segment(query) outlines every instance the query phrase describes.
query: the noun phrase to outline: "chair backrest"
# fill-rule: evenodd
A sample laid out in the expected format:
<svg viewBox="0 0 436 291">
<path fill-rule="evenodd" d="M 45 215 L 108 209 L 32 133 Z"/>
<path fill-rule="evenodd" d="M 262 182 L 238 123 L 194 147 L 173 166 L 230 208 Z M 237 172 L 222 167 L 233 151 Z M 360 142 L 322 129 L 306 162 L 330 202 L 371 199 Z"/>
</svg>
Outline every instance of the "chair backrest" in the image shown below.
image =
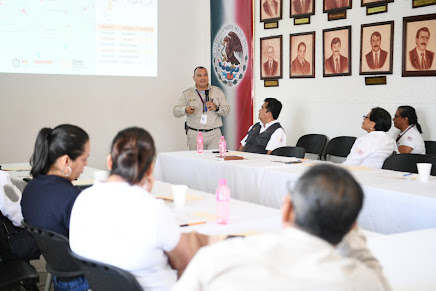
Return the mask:
<svg viewBox="0 0 436 291">
<path fill-rule="evenodd" d="M 418 173 L 416 163 L 431 163 L 432 165 L 431 175 L 436 177 L 436 157 L 431 155 L 413 154 L 396 154 L 398 155 L 393 155 L 387 158 L 383 164 L 382 169 L 414 173 Z"/>
<path fill-rule="evenodd" d="M 305 153 L 305 149 L 301 147 L 296 147 L 287 146 L 283 147 L 277 148 L 271 152 L 271 155 L 279 156 L 292 157 L 300 158 L 304 158 Z"/>
<path fill-rule="evenodd" d="M 348 136 L 341 136 L 333 138 L 329 141 L 323 153 L 323 159 L 326 160 L 327 155 L 330 155 L 340 157 L 347 157 L 356 139 L 356 137 Z"/>
<path fill-rule="evenodd" d="M 83 271 L 81 270 L 80 266 L 72 256 L 68 253 L 69 245 L 68 238 L 55 232 L 38 228 L 27 224 L 23 219 L 22 224 L 27 231 L 29 231 L 34 238 L 41 252 L 47 263 L 46 268 L 49 273 L 58 277 L 62 277 L 66 278 L 75 277 L 83 275 Z"/>
<path fill-rule="evenodd" d="M 143 289 L 136 279 L 131 273 L 127 271 L 111 265 L 100 262 L 94 261 L 83 257 L 75 253 L 70 249 L 69 250 L 70 255 L 75 258 L 80 265 L 88 281 L 90 288 L 94 291 L 116 291 L 120 290 L 139 291 Z"/>
<path fill-rule="evenodd" d="M 436 141 L 423 141 L 425 142 L 426 154 L 431 155 L 436 157 Z"/>
<path fill-rule="evenodd" d="M 320 160 L 322 158 L 321 157 L 328 140 L 327 136 L 326 136 L 322 134 L 308 134 L 300 137 L 296 145 L 298 147 L 302 147 L 304 148 L 306 153 L 318 154 Z"/>
<path fill-rule="evenodd" d="M 23 260 L 13 260 L 15 261 L 0 262 L 0 290 L 22 290 L 20 289 L 15 289 L 16 287 L 23 286 L 27 290 L 39 290 L 37 284 L 39 281 L 39 276 L 34 266 Z"/>
</svg>

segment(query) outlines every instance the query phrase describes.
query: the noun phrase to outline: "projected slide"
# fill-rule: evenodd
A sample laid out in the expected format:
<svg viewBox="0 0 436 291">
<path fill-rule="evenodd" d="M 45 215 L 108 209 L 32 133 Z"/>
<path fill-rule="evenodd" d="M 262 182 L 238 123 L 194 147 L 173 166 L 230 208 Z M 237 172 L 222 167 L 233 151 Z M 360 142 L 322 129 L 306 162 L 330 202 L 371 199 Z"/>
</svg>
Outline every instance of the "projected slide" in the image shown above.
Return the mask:
<svg viewBox="0 0 436 291">
<path fill-rule="evenodd" d="M 15 73 L 93 75 L 135 76 L 157 76 L 157 0 L 5 0 L 0 0 L 0 72 Z"/>
</svg>

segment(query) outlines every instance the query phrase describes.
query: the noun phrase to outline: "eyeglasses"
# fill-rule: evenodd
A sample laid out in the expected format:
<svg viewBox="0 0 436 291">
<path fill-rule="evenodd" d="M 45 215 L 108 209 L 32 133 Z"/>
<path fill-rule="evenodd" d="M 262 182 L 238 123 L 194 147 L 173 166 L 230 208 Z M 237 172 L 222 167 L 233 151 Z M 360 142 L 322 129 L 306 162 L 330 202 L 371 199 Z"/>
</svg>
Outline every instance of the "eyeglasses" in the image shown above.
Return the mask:
<svg viewBox="0 0 436 291">
<path fill-rule="evenodd" d="M 367 119 L 368 118 L 369 120 L 369 116 L 363 115 L 363 120 Z"/>
<path fill-rule="evenodd" d="M 402 116 L 398 115 L 394 115 L 394 118 L 402 118 Z"/>
</svg>

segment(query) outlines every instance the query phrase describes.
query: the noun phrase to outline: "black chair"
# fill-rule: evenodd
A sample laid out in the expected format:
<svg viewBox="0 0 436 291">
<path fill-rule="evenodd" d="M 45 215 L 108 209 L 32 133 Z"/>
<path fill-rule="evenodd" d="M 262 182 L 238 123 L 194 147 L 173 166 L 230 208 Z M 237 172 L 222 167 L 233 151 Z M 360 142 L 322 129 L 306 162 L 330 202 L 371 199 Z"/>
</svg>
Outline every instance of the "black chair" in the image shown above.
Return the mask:
<svg viewBox="0 0 436 291">
<path fill-rule="evenodd" d="M 414 173 L 418 173 L 416 163 L 431 163 L 432 165 L 431 175 L 436 177 L 436 157 L 431 155 L 413 154 L 396 154 L 398 155 L 393 155 L 387 158 L 383 164 L 382 169 Z"/>
<path fill-rule="evenodd" d="M 38 228 L 27 224 L 23 219 L 22 224 L 25 229 L 31 233 L 35 240 L 42 254 L 46 261 L 46 268 L 48 273 L 57 277 L 61 281 L 69 281 L 75 277 L 83 276 L 83 272 L 80 266 L 72 256 L 68 253 L 69 245 L 68 238 L 55 232 Z"/>
<path fill-rule="evenodd" d="M 356 137 L 348 136 L 341 136 L 333 138 L 329 141 L 323 153 L 323 159 L 327 161 L 327 155 L 329 155 L 339 157 L 347 157 L 356 139 Z"/>
<path fill-rule="evenodd" d="M 27 262 L 23 260 L 17 260 L 13 261 L 8 261 L 0 262 L 0 290 L 9 290 L 22 287 L 28 291 L 39 291 L 37 284 L 39 281 L 39 276 L 34 266 Z"/>
<path fill-rule="evenodd" d="M 277 148 L 271 152 L 271 155 L 289 157 L 304 158 L 305 153 L 305 149 L 301 147 L 296 147 L 287 146 L 283 147 Z"/>
<path fill-rule="evenodd" d="M 328 140 L 327 136 L 320 134 L 309 134 L 301 136 L 297 142 L 296 146 L 304 148 L 306 153 L 318 154 L 318 159 L 321 159 L 323 151 L 326 145 Z"/>
<path fill-rule="evenodd" d="M 130 273 L 117 267 L 104 263 L 91 260 L 74 253 L 70 248 L 69 250 L 70 255 L 75 258 L 80 265 L 88 281 L 90 288 L 94 291 L 116 291 L 120 290 L 139 291 L 143 289 L 134 276 Z"/>
<path fill-rule="evenodd" d="M 436 141 L 424 141 L 426 150 L 426 154 L 431 155 L 436 157 Z"/>
</svg>

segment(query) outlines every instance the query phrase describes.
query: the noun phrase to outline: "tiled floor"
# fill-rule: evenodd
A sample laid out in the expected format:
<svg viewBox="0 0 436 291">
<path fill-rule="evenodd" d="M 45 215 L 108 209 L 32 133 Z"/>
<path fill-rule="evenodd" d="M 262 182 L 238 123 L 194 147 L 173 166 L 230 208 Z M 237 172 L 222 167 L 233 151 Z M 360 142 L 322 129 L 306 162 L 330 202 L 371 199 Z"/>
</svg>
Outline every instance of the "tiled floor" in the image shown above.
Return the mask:
<svg viewBox="0 0 436 291">
<path fill-rule="evenodd" d="M 40 282 L 38 283 L 38 287 L 40 290 L 44 290 L 45 288 L 46 283 L 47 275 L 48 274 L 45 267 L 46 263 L 43 257 L 41 255 L 40 260 L 34 260 L 30 262 L 36 269 L 38 273 L 40 278 Z M 54 290 L 53 287 L 53 283 L 50 290 Z"/>
</svg>

